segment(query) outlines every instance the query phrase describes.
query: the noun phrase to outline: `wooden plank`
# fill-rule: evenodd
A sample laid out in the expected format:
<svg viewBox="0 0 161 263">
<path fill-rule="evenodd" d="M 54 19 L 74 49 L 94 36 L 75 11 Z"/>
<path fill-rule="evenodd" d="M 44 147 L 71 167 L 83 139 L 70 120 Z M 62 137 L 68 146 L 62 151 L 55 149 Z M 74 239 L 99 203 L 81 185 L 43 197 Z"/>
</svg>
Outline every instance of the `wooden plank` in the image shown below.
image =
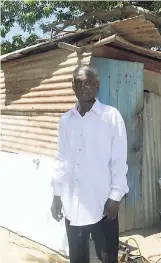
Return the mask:
<svg viewBox="0 0 161 263">
<path fill-rule="evenodd" d="M 109 100 L 109 104 L 114 107 L 118 109 L 121 113 L 125 121 L 125 119 L 127 111 L 127 104 L 125 99 L 126 97 L 125 95 L 127 91 L 125 83 L 124 84 L 123 88 L 121 85 L 120 87 L 120 62 L 116 60 L 110 60 L 109 75 L 109 89 L 110 93 Z M 124 232 L 126 228 L 125 223 L 125 198 L 123 198 L 120 203 L 119 216 L 119 228 L 120 232 Z M 123 66 L 124 68 L 124 63 L 121 62 L 121 71 Z"/>
<path fill-rule="evenodd" d="M 139 211 L 140 209 L 140 204 L 142 203 L 141 194 L 142 196 L 141 190 L 140 177 L 139 168 L 140 170 L 140 165 L 136 156 L 138 149 L 140 150 L 140 144 L 138 136 L 139 136 L 138 132 L 137 105 L 137 86 L 138 84 L 140 89 L 143 93 L 143 83 L 141 84 L 136 80 L 137 76 L 137 63 L 128 63 L 129 67 L 129 72 L 128 81 L 130 89 L 129 88 L 128 97 L 128 110 L 127 114 L 128 120 L 128 161 L 129 167 L 128 178 L 128 182 L 130 190 L 128 196 L 126 200 L 126 230 L 129 230 L 136 227 L 135 224 L 136 220 L 140 222 L 140 215 L 136 214 L 138 208 Z M 139 227 L 139 225 L 137 222 L 137 226 Z M 135 210 L 136 207 L 136 212 Z"/>
<path fill-rule="evenodd" d="M 110 63 L 110 68 L 109 83 L 110 93 L 109 104 L 118 109 L 121 113 L 124 119 L 125 119 L 127 111 L 126 106 L 126 101 L 124 101 L 125 96 L 126 90 L 126 86 L 124 83 L 124 88 L 120 87 L 120 82 L 119 84 L 120 78 L 120 65 L 119 61 L 115 60 L 111 60 Z M 119 228 L 120 232 L 124 232 L 126 228 L 125 223 L 125 198 L 123 198 L 120 203 L 119 216 Z M 123 63 L 121 63 L 121 70 L 123 66 L 124 67 Z M 123 104 L 122 101 L 123 101 L 125 102 Z"/>
<path fill-rule="evenodd" d="M 119 81 L 119 61 L 114 60 L 110 60 L 110 62 L 109 75 L 107 71 L 109 82 L 109 104 L 114 107 L 117 108 L 118 108 L 118 97 Z"/>
<path fill-rule="evenodd" d="M 117 90 L 118 88 L 117 95 L 118 104 L 117 102 L 117 108 L 120 112 L 124 120 L 127 129 L 127 94 L 129 90 L 129 88 L 126 77 L 127 71 L 127 63 L 123 61 L 118 61 L 118 73 L 117 79 L 118 77 L 118 81 Z M 127 196 L 125 196 L 122 200 L 120 204 L 119 221 L 120 232 L 124 232 L 126 229 L 126 208 L 125 203 L 126 205 L 126 200 Z M 112 76 L 115 77 L 115 75 Z"/>
<path fill-rule="evenodd" d="M 126 212 L 125 216 L 126 220 L 126 230 L 129 230 L 134 229 L 135 221 L 135 213 L 134 209 L 135 205 L 135 171 L 136 173 L 135 166 L 135 162 L 136 164 L 135 157 L 132 155 L 134 154 L 133 147 L 134 149 L 135 133 L 135 123 L 134 114 L 136 107 L 136 87 L 134 84 L 132 76 L 133 76 L 133 72 L 134 68 L 133 67 L 133 63 L 128 63 L 127 66 L 128 67 L 126 79 L 128 87 L 129 87 L 129 91 L 127 95 L 127 128 L 128 148 L 128 174 L 127 176 L 128 180 L 129 192 L 126 199 Z"/>
<path fill-rule="evenodd" d="M 109 101 L 109 82 L 107 76 L 109 70 L 108 69 L 107 60 L 102 58 L 102 59 L 95 58 L 93 57 L 91 61 L 92 66 L 97 70 L 99 76 L 100 88 L 99 88 L 97 96 L 100 101 L 105 104 L 107 104 Z"/>
<path fill-rule="evenodd" d="M 136 131 L 135 129 L 136 137 L 135 148 L 136 154 L 137 170 L 135 178 L 135 227 L 136 229 L 142 227 L 143 227 L 144 216 L 143 212 L 143 208 L 142 193 L 143 193 L 142 188 L 142 168 L 143 148 L 143 114 L 144 94 L 143 90 L 144 82 L 143 78 L 144 72 L 144 65 L 139 63 L 137 63 L 136 68 Z"/>
</svg>

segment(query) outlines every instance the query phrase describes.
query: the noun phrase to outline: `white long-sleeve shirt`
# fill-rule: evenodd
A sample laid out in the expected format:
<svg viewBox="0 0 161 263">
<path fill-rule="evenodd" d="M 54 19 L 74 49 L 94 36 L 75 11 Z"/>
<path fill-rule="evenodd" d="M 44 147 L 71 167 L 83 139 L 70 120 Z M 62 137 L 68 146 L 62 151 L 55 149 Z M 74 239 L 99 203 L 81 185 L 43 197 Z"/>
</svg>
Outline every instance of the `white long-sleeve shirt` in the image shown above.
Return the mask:
<svg viewBox="0 0 161 263">
<path fill-rule="evenodd" d="M 63 114 L 59 122 L 58 139 L 58 153 L 55 173 L 53 177 L 52 184 L 54 191 L 54 195 L 61 196 L 65 217 L 69 220 L 71 225 L 79 226 L 93 224 L 101 220 L 103 215 L 104 206 L 108 198 L 112 199 L 119 202 L 125 194 L 128 193 L 127 178 L 126 176 L 127 172 L 127 141 L 125 125 L 123 120 L 118 110 L 110 106 L 105 105 L 96 100 L 91 110 L 82 117 L 77 110 L 77 106 L 68 112 Z"/>
</svg>

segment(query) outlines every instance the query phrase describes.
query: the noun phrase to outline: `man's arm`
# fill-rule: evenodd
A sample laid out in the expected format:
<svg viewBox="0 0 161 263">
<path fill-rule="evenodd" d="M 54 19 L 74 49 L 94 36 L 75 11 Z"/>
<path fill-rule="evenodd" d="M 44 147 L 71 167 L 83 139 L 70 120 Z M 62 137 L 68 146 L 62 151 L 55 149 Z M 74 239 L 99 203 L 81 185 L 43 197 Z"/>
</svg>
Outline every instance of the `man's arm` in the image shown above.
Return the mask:
<svg viewBox="0 0 161 263">
<path fill-rule="evenodd" d="M 63 180 L 64 180 L 65 166 L 65 151 L 66 139 L 65 130 L 64 126 L 63 119 L 60 119 L 59 123 L 58 132 L 58 150 L 56 162 L 56 166 L 55 173 L 52 180 L 52 185 L 54 193 L 54 196 L 51 208 L 52 215 L 55 220 L 59 221 L 62 219 L 63 215 L 61 211 L 62 209 L 61 195 Z"/>
<path fill-rule="evenodd" d="M 127 163 L 127 138 L 125 125 L 122 117 L 120 113 L 116 110 L 113 115 L 112 120 L 112 140 L 111 153 L 111 157 L 110 164 L 112 181 L 111 184 L 111 190 L 108 201 L 107 202 L 105 206 L 105 211 L 103 212 L 107 215 L 108 214 L 111 219 L 115 218 L 117 215 L 119 207 L 119 203 L 122 198 L 129 190 L 127 183 L 127 178 L 126 176 L 128 168 Z"/>
</svg>

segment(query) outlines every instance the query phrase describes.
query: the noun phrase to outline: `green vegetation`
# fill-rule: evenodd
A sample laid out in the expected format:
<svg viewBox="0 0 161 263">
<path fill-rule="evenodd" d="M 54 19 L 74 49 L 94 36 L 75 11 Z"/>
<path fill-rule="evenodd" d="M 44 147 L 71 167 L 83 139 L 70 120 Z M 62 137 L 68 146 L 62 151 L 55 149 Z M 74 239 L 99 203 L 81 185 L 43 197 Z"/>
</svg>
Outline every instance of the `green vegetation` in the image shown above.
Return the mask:
<svg viewBox="0 0 161 263">
<path fill-rule="evenodd" d="M 77 29 L 84 29 L 93 27 L 99 24 L 102 24 L 107 22 L 125 18 L 132 14 L 141 14 L 146 9 L 161 17 L 161 1 L 78 1 L 46 1 L 24 0 L 1 0 L 1 38 L 2 36 L 1 45 L 1 53 L 4 54 L 36 43 L 39 38 L 34 32 L 34 27 L 36 23 L 55 15 L 55 21 L 49 24 L 40 23 L 40 27 L 44 33 L 50 33 L 51 38 L 71 26 Z M 31 34 L 28 38 L 24 39 L 22 35 L 14 35 L 11 41 L 5 39 L 6 35 L 10 32 L 11 28 L 15 26 L 15 24 L 19 25 L 22 30 Z M 155 24 L 160 31 L 161 24 L 156 19 Z"/>
</svg>

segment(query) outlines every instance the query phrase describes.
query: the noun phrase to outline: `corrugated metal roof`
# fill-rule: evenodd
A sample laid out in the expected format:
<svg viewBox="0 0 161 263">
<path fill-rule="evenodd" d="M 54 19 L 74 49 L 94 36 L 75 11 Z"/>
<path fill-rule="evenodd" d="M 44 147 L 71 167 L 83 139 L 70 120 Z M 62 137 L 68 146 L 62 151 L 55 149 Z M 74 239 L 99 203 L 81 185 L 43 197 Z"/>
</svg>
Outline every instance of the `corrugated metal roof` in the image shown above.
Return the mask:
<svg viewBox="0 0 161 263">
<path fill-rule="evenodd" d="M 155 27 L 153 23 L 147 20 L 142 16 L 138 16 L 134 17 L 120 21 L 109 23 L 105 25 L 90 29 L 80 32 L 72 34 L 49 41 L 28 47 L 11 53 L 7 54 L 1 56 L 1 62 L 5 62 L 12 59 L 15 59 L 35 54 L 49 51 L 58 48 L 58 43 L 62 41 L 68 43 L 72 44 L 76 44 L 78 41 L 82 40 L 82 46 L 85 40 L 85 39 L 90 42 L 90 36 L 97 36 L 96 41 L 101 38 L 113 35 L 114 34 L 119 36 L 130 42 L 144 46 L 154 47 L 153 46 L 161 45 L 161 35 Z"/>
<path fill-rule="evenodd" d="M 145 93 L 144 106 L 143 139 L 143 163 L 142 178 L 143 200 L 144 217 L 145 223 L 144 221 L 144 226 L 151 226 L 159 222 L 159 205 L 161 208 L 161 202 L 159 186 L 158 184 L 158 180 L 161 176 L 161 116 L 160 112 L 161 106 L 161 97 L 152 93 Z"/>
<path fill-rule="evenodd" d="M 111 24 L 115 31 L 119 33 L 119 36 L 123 37 L 123 38 L 132 43 L 143 46 L 148 46 L 153 47 L 154 45 L 157 46 L 157 45 L 160 46 L 161 44 L 161 36 L 158 30 L 156 29 L 154 24 L 150 21 L 145 19 L 144 16 L 137 16 L 139 17 L 134 17 L 130 19 L 126 19 L 118 22 L 114 22 Z"/>
<path fill-rule="evenodd" d="M 118 36 L 117 35 L 115 39 L 112 43 L 113 48 L 114 47 L 121 48 L 121 49 L 130 51 L 134 53 L 139 54 L 148 58 L 153 58 L 154 60 L 154 58 L 160 61 L 161 61 L 161 52 L 149 49 L 136 45 L 133 44 L 127 41 L 121 37 Z"/>
</svg>

